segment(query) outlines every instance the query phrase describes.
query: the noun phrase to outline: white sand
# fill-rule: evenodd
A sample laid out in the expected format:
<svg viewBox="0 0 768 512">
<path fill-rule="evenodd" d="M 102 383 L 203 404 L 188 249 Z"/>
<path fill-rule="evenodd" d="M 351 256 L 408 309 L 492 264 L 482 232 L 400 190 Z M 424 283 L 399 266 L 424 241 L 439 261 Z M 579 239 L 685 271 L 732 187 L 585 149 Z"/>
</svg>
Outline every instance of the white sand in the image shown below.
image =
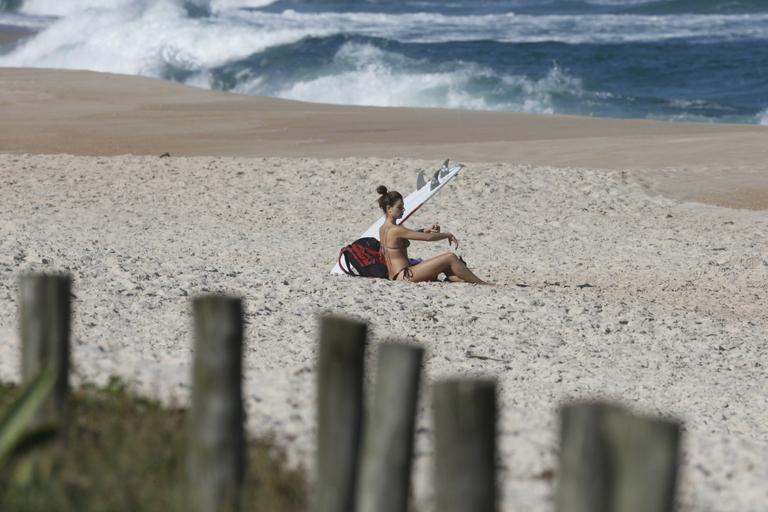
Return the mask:
<svg viewBox="0 0 768 512">
<path fill-rule="evenodd" d="M 169 400 L 185 401 L 189 390 L 190 336 L 189 297 L 202 293 L 223 291 L 244 296 L 247 311 L 246 390 L 249 428 L 255 433 L 274 432 L 300 463 L 311 463 L 317 315 L 325 310 L 365 319 L 371 325 L 371 360 L 379 343 L 389 337 L 417 340 L 429 349 L 426 368 L 429 381 L 456 375 L 490 375 L 500 380 L 503 511 L 550 511 L 553 484 L 536 476 L 556 466 L 556 407 L 564 400 L 592 397 L 616 398 L 638 411 L 674 415 L 686 421 L 680 498 L 682 511 L 764 511 L 768 502 L 768 391 L 765 382 L 767 314 L 765 298 L 768 261 L 766 213 L 679 202 L 647 192 L 652 183 L 633 172 L 567 169 L 473 162 L 459 178 L 415 216 L 415 225 L 437 222 L 460 238 L 464 257 L 478 274 L 500 284 L 494 288 L 460 285 L 394 283 L 328 275 L 339 247 L 359 235 L 377 215 L 374 189 L 379 183 L 408 193 L 419 169 L 431 169 L 440 162 L 390 159 L 78 157 L 0 154 L 0 379 L 18 379 L 18 344 L 15 333 L 16 278 L 25 270 L 68 269 L 75 278 L 74 364 L 77 381 L 102 382 L 112 375 L 121 376 L 138 391 Z M 421 505 L 429 501 L 430 428 L 428 394 L 421 403 L 415 496 Z M 448 249 L 444 244 L 413 243 L 412 256 L 429 256 Z"/>
</svg>

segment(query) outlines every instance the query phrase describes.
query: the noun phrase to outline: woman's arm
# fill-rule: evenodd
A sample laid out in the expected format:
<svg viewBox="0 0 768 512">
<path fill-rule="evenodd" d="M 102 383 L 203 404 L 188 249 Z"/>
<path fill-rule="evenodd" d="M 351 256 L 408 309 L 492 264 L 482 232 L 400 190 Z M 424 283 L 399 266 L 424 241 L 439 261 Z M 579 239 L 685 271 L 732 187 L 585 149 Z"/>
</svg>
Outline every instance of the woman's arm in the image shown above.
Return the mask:
<svg viewBox="0 0 768 512">
<path fill-rule="evenodd" d="M 451 233 L 435 232 L 423 232 L 409 229 L 402 226 L 397 226 L 391 229 L 396 229 L 393 235 L 398 238 L 404 238 L 409 240 L 428 241 L 436 241 L 448 239 L 449 244 L 454 243 L 458 248 L 458 241 Z"/>
</svg>

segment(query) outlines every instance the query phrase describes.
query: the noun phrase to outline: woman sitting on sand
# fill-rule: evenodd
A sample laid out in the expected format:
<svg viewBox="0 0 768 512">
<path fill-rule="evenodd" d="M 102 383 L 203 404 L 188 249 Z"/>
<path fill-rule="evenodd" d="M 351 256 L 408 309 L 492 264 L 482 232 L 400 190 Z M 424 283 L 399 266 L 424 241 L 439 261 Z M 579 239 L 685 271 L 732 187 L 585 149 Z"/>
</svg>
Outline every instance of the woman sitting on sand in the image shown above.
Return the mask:
<svg viewBox="0 0 768 512">
<path fill-rule="evenodd" d="M 447 239 L 449 244 L 454 243 L 458 249 L 458 240 L 450 233 L 441 233 L 438 225 L 416 231 L 397 224 L 397 220 L 404 215 L 404 203 L 402 195 L 395 191 L 388 191 L 385 186 L 378 186 L 377 191 L 381 196 L 378 201 L 380 206 L 386 215 L 386 219 L 379 232 L 381 251 L 387 264 L 390 280 L 402 280 L 414 282 L 433 281 L 443 272 L 451 282 L 463 282 L 483 284 L 488 284 L 472 273 L 463 262 L 452 252 L 448 252 L 413 265 L 408 261 L 407 248 L 410 244 L 409 240 L 432 241 Z"/>
</svg>

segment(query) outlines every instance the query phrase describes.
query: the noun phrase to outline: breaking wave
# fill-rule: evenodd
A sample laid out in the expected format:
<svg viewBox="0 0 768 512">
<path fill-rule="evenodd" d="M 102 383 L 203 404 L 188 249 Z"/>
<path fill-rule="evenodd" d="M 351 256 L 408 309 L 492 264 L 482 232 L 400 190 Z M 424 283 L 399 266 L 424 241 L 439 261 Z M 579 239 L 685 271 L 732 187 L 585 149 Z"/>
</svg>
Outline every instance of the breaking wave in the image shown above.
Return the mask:
<svg viewBox="0 0 768 512">
<path fill-rule="evenodd" d="M 14 25 L 38 31 L 35 36 L 0 49 L 0 66 L 80 69 L 142 75 L 174 80 L 197 86 L 309 101 L 366 105 L 440 107 L 706 121 L 765 122 L 768 99 L 763 91 L 768 67 L 768 7 L 756 0 L 663 0 L 545 0 L 536 3 L 520 0 L 489 0 L 485 2 L 421 0 L 336 1 L 276 0 L 1 0 L 0 25 Z"/>
</svg>

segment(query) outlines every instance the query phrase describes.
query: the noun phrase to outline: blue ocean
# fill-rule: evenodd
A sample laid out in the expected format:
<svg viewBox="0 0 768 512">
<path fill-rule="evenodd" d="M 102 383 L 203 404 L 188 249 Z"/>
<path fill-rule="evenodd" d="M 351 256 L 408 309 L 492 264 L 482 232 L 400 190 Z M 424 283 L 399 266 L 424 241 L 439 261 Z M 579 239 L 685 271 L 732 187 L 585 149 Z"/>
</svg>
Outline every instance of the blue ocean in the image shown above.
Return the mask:
<svg viewBox="0 0 768 512">
<path fill-rule="evenodd" d="M 84 69 L 150 76 L 207 88 L 315 102 L 361 105 L 431 107 L 684 121 L 768 124 L 768 0 L 197 0 L 0 0 L 0 26 L 26 28 L 33 36 L 0 46 L 0 66 Z"/>
</svg>

